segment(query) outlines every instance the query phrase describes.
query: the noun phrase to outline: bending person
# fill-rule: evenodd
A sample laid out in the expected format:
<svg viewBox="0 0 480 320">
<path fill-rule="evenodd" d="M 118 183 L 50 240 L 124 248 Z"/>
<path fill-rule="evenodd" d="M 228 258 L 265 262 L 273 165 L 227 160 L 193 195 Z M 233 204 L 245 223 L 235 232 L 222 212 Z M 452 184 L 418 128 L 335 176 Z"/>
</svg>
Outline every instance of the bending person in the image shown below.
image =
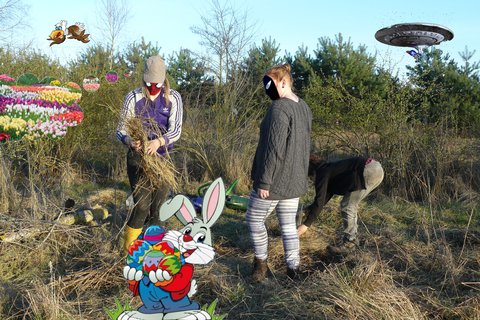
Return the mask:
<svg viewBox="0 0 480 320">
<path fill-rule="evenodd" d="M 305 221 L 297 229 L 299 237 L 305 233 L 316 219 L 326 203 L 335 195 L 343 195 L 340 206 L 343 223 L 343 242 L 338 246 L 328 246 L 328 250 L 333 254 L 345 254 L 349 252 L 358 245 L 357 233 L 358 229 L 358 222 L 357 224 L 359 203 L 376 188 L 380 185 L 384 176 L 384 172 L 380 163 L 372 158 L 355 157 L 333 162 L 324 162 L 319 157 L 312 155 L 309 162 L 309 177 L 314 181 L 315 187 L 315 195 L 314 202 L 305 209 Z"/>
</svg>

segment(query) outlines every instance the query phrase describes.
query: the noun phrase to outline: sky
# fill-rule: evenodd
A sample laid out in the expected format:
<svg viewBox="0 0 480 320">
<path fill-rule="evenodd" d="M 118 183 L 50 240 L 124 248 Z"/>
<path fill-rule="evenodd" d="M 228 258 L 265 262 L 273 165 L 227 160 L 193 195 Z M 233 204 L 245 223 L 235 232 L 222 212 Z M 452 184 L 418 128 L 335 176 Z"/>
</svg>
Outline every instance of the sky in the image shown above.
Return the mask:
<svg viewBox="0 0 480 320">
<path fill-rule="evenodd" d="M 459 65 L 463 63 L 459 53 L 467 50 L 476 52 L 471 62 L 480 61 L 480 24 L 478 16 L 480 9 L 480 0 L 435 1 L 429 0 L 420 1 L 404 0 L 400 1 L 358 0 L 329 1 L 321 0 L 218 0 L 222 4 L 227 3 L 241 14 L 246 13 L 248 23 L 254 26 L 254 44 L 260 44 L 262 39 L 273 38 L 280 47 L 282 57 L 285 52 L 294 54 L 301 45 L 306 46 L 312 55 L 317 46 L 319 38 L 326 37 L 334 40 L 339 33 L 356 48 L 361 45 L 366 46 L 368 53 L 377 55 L 378 63 L 401 75 L 405 73 L 407 65 L 414 65 L 414 59 L 404 52 L 409 48 L 389 46 L 377 41 L 374 36 L 377 30 L 401 23 L 415 23 L 419 22 L 442 25 L 454 32 L 454 38 L 435 47 L 449 54 Z M 26 25 L 18 30 L 21 38 L 15 40 L 18 46 L 27 44 L 45 54 L 65 62 L 73 59 L 91 45 L 105 42 L 105 36 L 98 29 L 100 22 L 101 1 L 90 0 L 72 1 L 22 0 L 26 6 L 25 15 Z M 201 38 L 190 30 L 194 26 L 202 26 L 201 16 L 208 17 L 212 0 L 125 0 L 129 10 L 129 17 L 126 21 L 124 30 L 119 37 L 119 49 L 134 41 L 140 41 L 141 37 L 161 47 L 161 54 L 166 57 L 182 48 L 186 48 L 199 53 L 204 53 L 205 49 L 199 44 Z M 51 47 L 47 39 L 55 24 L 61 20 L 67 20 L 68 25 L 78 22 L 84 22 L 92 42 L 85 44 L 72 39 Z"/>
</svg>

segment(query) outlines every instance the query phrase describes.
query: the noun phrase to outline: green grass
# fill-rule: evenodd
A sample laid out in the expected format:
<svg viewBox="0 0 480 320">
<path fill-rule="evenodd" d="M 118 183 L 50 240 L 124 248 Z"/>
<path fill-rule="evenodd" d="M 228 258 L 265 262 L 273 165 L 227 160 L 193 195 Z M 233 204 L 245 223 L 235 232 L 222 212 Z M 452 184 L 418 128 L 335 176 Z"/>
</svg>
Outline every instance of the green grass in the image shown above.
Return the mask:
<svg viewBox="0 0 480 320">
<path fill-rule="evenodd" d="M 229 314 L 223 314 L 221 315 L 215 314 L 216 306 L 217 308 L 218 299 L 218 298 L 214 300 L 208 305 L 204 305 L 201 309 L 205 311 L 211 316 L 212 320 L 221 320 L 225 319 L 228 315 Z"/>
<path fill-rule="evenodd" d="M 117 319 L 120 315 L 122 312 L 132 310 L 128 303 L 123 304 L 118 300 L 120 299 L 115 298 L 115 308 L 111 309 L 109 309 L 105 307 L 104 308 L 105 313 L 108 315 L 111 320 L 117 320 Z"/>
</svg>

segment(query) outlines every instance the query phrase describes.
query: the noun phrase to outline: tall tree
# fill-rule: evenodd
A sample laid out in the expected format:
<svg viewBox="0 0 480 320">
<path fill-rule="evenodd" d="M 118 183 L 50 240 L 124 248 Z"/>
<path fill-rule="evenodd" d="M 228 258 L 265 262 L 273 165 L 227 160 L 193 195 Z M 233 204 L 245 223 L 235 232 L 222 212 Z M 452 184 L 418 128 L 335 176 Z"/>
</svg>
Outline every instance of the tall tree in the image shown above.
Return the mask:
<svg viewBox="0 0 480 320">
<path fill-rule="evenodd" d="M 281 60 L 279 56 L 278 57 L 280 51 L 279 46 L 274 39 L 269 38 L 267 39 L 262 39 L 260 46 L 255 46 L 250 49 L 247 56 L 244 61 L 243 65 L 243 69 L 250 74 L 251 78 L 255 79 L 259 82 L 267 69 L 275 65 L 280 63 Z"/>
<path fill-rule="evenodd" d="M 414 89 L 414 94 L 411 98 L 411 106 L 416 113 L 417 117 L 424 123 L 438 123 L 440 122 L 449 127 L 460 130 L 464 133 L 480 129 L 480 83 L 471 66 L 458 67 L 457 63 L 447 54 L 444 55 L 441 50 L 433 48 L 424 51 L 422 59 L 418 59 L 414 66 L 407 66 L 407 75 Z"/>
<path fill-rule="evenodd" d="M 211 100 L 214 94 L 214 83 L 213 76 L 208 72 L 205 61 L 197 57 L 189 49 L 180 49 L 179 51 L 171 54 L 168 58 L 168 68 L 167 72 L 172 80 L 172 87 L 176 87 L 176 90 L 179 91 L 185 104 L 191 107 L 196 106 L 204 107 L 206 105 L 210 105 L 214 104 Z"/>
<path fill-rule="evenodd" d="M 239 68 L 243 57 L 252 41 L 254 33 L 253 26 L 248 23 L 247 14 L 231 6 L 230 3 L 221 4 L 219 0 L 212 0 L 210 11 L 205 15 L 201 16 L 202 25 L 191 27 L 192 32 L 200 36 L 200 44 L 204 46 L 207 50 L 215 56 L 215 60 L 210 61 L 211 67 L 217 81 L 221 84 L 225 83 L 229 78 L 234 77 Z"/>
<path fill-rule="evenodd" d="M 287 62 L 291 65 L 292 69 L 292 75 L 294 82 L 294 87 L 302 96 L 304 89 L 308 86 L 311 77 L 314 73 L 313 66 L 314 61 L 308 52 L 308 47 L 302 45 L 298 49 L 293 57 L 287 53 L 286 58 Z"/>
<path fill-rule="evenodd" d="M 195 57 L 193 53 L 188 49 L 181 49 L 177 52 L 175 52 L 168 57 L 168 73 L 173 78 L 178 89 L 179 90 L 185 93 L 206 81 L 207 82 L 211 81 L 211 77 L 209 77 L 206 66 L 204 61 Z"/>
<path fill-rule="evenodd" d="M 129 16 L 129 9 L 125 0 L 101 0 L 101 7 L 99 11 L 99 16 L 98 27 L 102 33 L 106 35 L 107 46 L 109 50 L 109 66 L 112 70 L 115 52 L 119 36 L 127 23 Z"/>
<path fill-rule="evenodd" d="M 327 81 L 331 81 L 340 82 L 350 94 L 360 97 L 364 94 L 369 94 L 372 90 L 375 90 L 379 80 L 376 76 L 377 73 L 375 63 L 375 57 L 368 54 L 365 46 L 361 45 L 355 50 L 352 43 L 349 39 L 345 41 L 341 33 L 336 36 L 335 41 L 326 37 L 320 38 L 316 50 L 314 50 L 315 57 L 314 64 L 314 70 Z"/>
<path fill-rule="evenodd" d="M 464 64 L 461 68 L 461 70 L 465 75 L 470 76 L 476 77 L 478 80 L 478 71 L 480 68 L 480 62 L 475 62 L 471 63 L 470 61 L 476 52 L 476 50 L 470 51 L 469 51 L 467 46 L 466 46 L 464 51 L 463 52 L 459 52 L 459 54 L 462 59 L 464 63 Z"/>
</svg>

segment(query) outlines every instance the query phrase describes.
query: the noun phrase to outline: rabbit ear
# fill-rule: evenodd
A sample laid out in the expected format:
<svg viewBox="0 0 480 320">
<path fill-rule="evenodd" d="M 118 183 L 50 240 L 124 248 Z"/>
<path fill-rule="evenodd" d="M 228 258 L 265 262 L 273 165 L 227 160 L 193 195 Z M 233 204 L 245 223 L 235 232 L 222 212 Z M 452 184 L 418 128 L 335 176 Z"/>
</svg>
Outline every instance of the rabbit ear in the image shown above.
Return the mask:
<svg viewBox="0 0 480 320">
<path fill-rule="evenodd" d="M 172 199 L 164 203 L 161 207 L 159 213 L 161 221 L 165 221 L 174 215 L 178 218 L 183 225 L 185 225 L 192 221 L 196 216 L 195 210 L 193 206 L 188 198 L 182 195 L 177 195 Z"/>
<path fill-rule="evenodd" d="M 220 177 L 212 183 L 206 192 L 203 201 L 202 211 L 204 223 L 208 226 L 212 226 L 216 221 L 219 217 L 223 210 L 225 202 L 225 190 L 223 181 Z"/>
<path fill-rule="evenodd" d="M 183 200 L 182 205 L 178 212 L 176 214 L 177 218 L 181 221 L 183 225 L 185 225 L 193 221 L 193 220 L 196 216 L 196 213 L 194 207 L 190 201 L 187 197 L 183 196 Z"/>
</svg>

